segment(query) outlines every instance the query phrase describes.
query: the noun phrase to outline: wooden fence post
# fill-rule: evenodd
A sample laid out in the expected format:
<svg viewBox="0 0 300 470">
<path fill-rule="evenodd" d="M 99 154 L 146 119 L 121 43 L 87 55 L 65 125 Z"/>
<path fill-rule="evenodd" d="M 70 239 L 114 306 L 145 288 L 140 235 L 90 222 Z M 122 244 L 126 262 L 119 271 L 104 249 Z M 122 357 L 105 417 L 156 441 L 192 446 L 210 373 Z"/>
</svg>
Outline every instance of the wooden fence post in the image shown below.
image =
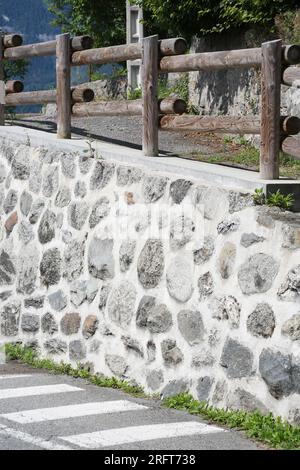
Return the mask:
<svg viewBox="0 0 300 470">
<path fill-rule="evenodd" d="M 262 179 L 279 179 L 279 162 L 280 140 L 280 115 L 281 93 L 282 57 L 282 39 L 268 42 L 262 44 L 262 99 L 261 122 L 261 144 L 260 167 L 260 175 Z"/>
<path fill-rule="evenodd" d="M 143 39 L 142 56 L 142 81 L 143 103 L 143 153 L 145 156 L 154 157 L 159 155 L 158 142 L 158 130 L 159 126 L 158 117 L 158 53 L 159 48 L 158 36 L 156 35 Z"/>
<path fill-rule="evenodd" d="M 61 34 L 56 37 L 56 66 L 57 88 L 57 137 L 63 139 L 67 139 L 71 138 L 71 51 L 70 40 L 71 42 L 70 34 Z"/>
<path fill-rule="evenodd" d="M 5 93 L 4 72 L 4 62 L 3 58 L 4 54 L 4 45 L 3 41 L 4 35 L 0 30 L 0 126 L 4 126 L 5 124 Z"/>
</svg>

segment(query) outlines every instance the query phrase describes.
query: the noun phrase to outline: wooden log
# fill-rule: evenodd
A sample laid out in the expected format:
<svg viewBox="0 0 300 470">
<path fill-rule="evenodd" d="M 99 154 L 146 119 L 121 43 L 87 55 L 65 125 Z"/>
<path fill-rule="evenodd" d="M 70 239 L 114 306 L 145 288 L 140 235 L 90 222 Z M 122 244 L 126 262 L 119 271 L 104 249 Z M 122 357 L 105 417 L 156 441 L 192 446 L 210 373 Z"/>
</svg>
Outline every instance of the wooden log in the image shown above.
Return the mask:
<svg viewBox="0 0 300 470">
<path fill-rule="evenodd" d="M 154 157 L 159 155 L 158 142 L 158 100 L 157 96 L 158 92 L 158 52 L 159 48 L 158 43 L 158 36 L 154 35 L 143 39 L 142 43 L 143 47 L 142 60 L 142 79 L 143 101 L 143 153 L 145 156 Z"/>
<path fill-rule="evenodd" d="M 281 116 L 280 121 L 280 123 L 281 133 L 289 135 L 295 135 L 299 133 L 300 131 L 300 120 L 298 117 L 294 116 Z"/>
<path fill-rule="evenodd" d="M 9 80 L 11 81 L 7 81 L 5 85 L 5 90 L 6 94 L 16 93 L 20 93 L 23 91 L 24 87 L 23 83 L 21 81 L 17 80 Z"/>
<path fill-rule="evenodd" d="M 57 94 L 56 90 L 46 90 L 42 91 L 33 91 L 14 94 L 14 93 L 6 95 L 6 106 L 12 106 L 36 104 L 41 104 L 56 103 L 57 99 Z M 94 91 L 88 88 L 77 88 L 77 87 L 71 90 L 71 98 L 72 102 L 85 102 L 92 101 L 94 97 Z"/>
<path fill-rule="evenodd" d="M 293 137 L 289 136 L 285 138 L 284 138 L 281 143 L 281 150 L 287 154 L 288 154 L 296 158 L 296 159 L 300 159 L 300 141 L 299 137 Z"/>
<path fill-rule="evenodd" d="M 62 34 L 57 36 L 56 57 L 57 100 L 57 137 L 61 139 L 67 139 L 71 138 L 71 60 L 70 62 L 71 53 L 70 34 Z"/>
<path fill-rule="evenodd" d="M 21 46 L 23 42 L 23 38 L 21 35 L 17 34 L 8 34 L 10 35 L 5 35 L 3 38 L 3 44 L 4 48 L 16 47 Z"/>
<path fill-rule="evenodd" d="M 3 38 L 4 36 L 0 29 L 0 126 L 4 126 L 5 124 L 5 91 L 4 74 L 4 70 L 3 51 L 4 53 Z"/>
<path fill-rule="evenodd" d="M 282 61 L 287 64 L 291 64 L 291 65 L 300 63 L 300 45 L 286 45 L 282 47 L 283 52 L 282 55 Z"/>
<path fill-rule="evenodd" d="M 282 78 L 282 82 L 284 85 L 296 87 L 300 87 L 300 67 L 287 67 L 287 68 L 283 70 Z"/>
<path fill-rule="evenodd" d="M 187 41 L 183 38 L 174 38 L 170 39 L 167 39 L 159 41 L 159 45 L 160 51 L 161 56 L 169 56 L 174 55 L 185 54 L 188 48 Z"/>
<path fill-rule="evenodd" d="M 183 114 L 187 112 L 187 104 L 184 100 L 177 98 L 173 97 L 171 98 L 167 98 L 159 100 L 158 104 L 159 108 L 159 112 L 162 114 L 179 114 L 179 115 Z"/>
<path fill-rule="evenodd" d="M 71 90 L 72 99 L 73 103 L 81 103 L 92 102 L 94 99 L 95 95 L 94 91 L 90 88 L 86 87 L 87 88 L 78 87 L 76 87 Z"/>
<path fill-rule="evenodd" d="M 268 42 L 262 44 L 262 101 L 261 124 L 261 141 L 260 164 L 260 175 L 262 179 L 279 179 L 279 159 L 280 137 L 280 113 L 281 91 L 282 46 L 282 40 L 276 40 Z"/>
<path fill-rule="evenodd" d="M 18 47 L 12 47 L 4 50 L 4 57 L 7 59 L 11 59 L 15 60 L 22 59 L 26 59 L 32 57 L 47 56 L 56 55 L 56 40 L 41 43 L 31 44 Z M 92 39 L 87 36 L 79 36 L 71 39 L 71 50 L 78 51 L 92 44 Z"/>
<path fill-rule="evenodd" d="M 172 132 L 185 131 L 214 132 L 219 133 L 246 134 L 260 134 L 260 120 L 258 117 L 244 116 L 239 117 L 225 116 L 198 116 L 190 115 L 174 116 L 168 115 L 160 118 L 160 129 L 166 131 Z"/>
</svg>

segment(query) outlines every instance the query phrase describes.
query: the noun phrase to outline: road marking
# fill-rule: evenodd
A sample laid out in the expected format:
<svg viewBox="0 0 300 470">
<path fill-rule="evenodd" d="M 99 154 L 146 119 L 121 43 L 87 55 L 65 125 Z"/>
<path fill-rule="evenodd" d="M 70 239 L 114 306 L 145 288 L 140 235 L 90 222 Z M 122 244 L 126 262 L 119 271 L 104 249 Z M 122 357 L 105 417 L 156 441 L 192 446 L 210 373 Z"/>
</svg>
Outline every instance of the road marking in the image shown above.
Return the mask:
<svg viewBox="0 0 300 470">
<path fill-rule="evenodd" d="M 93 449 L 106 447 L 117 446 L 124 444 L 153 440 L 164 439 L 194 435 L 200 435 L 214 433 L 227 432 L 217 427 L 193 421 L 191 422 L 183 422 L 149 425 L 128 427 L 124 428 L 119 428 L 89 433 L 68 436 L 60 437 L 63 440 L 80 447 Z"/>
<path fill-rule="evenodd" d="M 120 400 L 118 401 L 114 401 L 98 402 L 79 404 L 57 407 L 23 411 L 14 413 L 2 414 L 1 417 L 9 420 L 23 424 L 47 421 L 80 417 L 94 415 L 108 414 L 112 413 L 144 410 L 148 408 L 130 401 Z"/>
<path fill-rule="evenodd" d="M 0 425 L 0 436 L 2 436 L 20 440 L 28 444 L 32 445 L 48 450 L 73 450 L 69 447 L 64 445 L 57 444 L 49 440 L 45 440 L 36 436 L 9 428 L 3 425 Z"/>
<path fill-rule="evenodd" d="M 0 380 L 8 379 L 23 378 L 33 377 L 33 375 L 27 374 L 18 374 L 20 375 L 15 374 L 13 375 L 0 375 Z"/>
<path fill-rule="evenodd" d="M 83 391 L 83 389 L 75 387 L 65 384 L 57 384 L 55 385 L 36 386 L 28 387 L 16 388 L 4 389 L 0 389 L 0 399 L 4 399 L 20 397 L 24 397 L 40 395 L 45 395 L 59 393 L 63 393 L 77 391 Z"/>
</svg>

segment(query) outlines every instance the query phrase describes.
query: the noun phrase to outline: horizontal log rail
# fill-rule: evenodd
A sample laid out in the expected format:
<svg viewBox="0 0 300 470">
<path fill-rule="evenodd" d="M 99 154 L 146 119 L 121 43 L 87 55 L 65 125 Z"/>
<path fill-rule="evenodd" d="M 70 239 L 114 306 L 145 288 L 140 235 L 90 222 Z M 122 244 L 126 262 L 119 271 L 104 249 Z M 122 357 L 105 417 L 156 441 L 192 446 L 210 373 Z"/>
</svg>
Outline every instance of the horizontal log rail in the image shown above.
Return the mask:
<svg viewBox="0 0 300 470">
<path fill-rule="evenodd" d="M 10 94 L 6 96 L 6 106 L 13 106 L 41 104 L 56 103 L 57 95 L 56 90 L 47 90 L 45 91 L 33 91 L 14 94 Z M 91 102 L 94 98 L 94 93 L 92 89 L 86 88 L 77 88 L 77 87 L 71 90 L 71 98 L 73 102 Z"/>
<path fill-rule="evenodd" d="M 23 38 L 21 35 L 17 34 L 10 34 L 8 35 L 4 35 L 3 40 L 3 44 L 4 48 L 8 48 L 21 46 L 23 42 Z"/>
<path fill-rule="evenodd" d="M 25 45 L 17 47 L 11 47 L 4 50 L 4 58 L 13 60 L 26 59 L 31 57 L 50 56 L 56 54 L 56 40 L 48 41 L 47 42 Z M 93 39 L 89 36 L 80 36 L 71 38 L 71 47 L 72 51 L 79 51 L 91 48 L 93 44 Z"/>
<path fill-rule="evenodd" d="M 114 101 L 96 101 L 92 103 L 84 104 L 86 103 L 80 103 L 73 105 L 72 112 L 73 116 L 79 117 L 92 116 L 142 116 L 142 100 L 117 101 L 113 100 Z M 160 114 L 181 114 L 185 113 L 187 109 L 187 105 L 184 100 L 172 97 L 160 100 L 158 103 Z"/>
<path fill-rule="evenodd" d="M 282 78 L 282 82 L 284 85 L 296 87 L 300 87 L 300 67 L 288 67 L 283 71 Z"/>
<path fill-rule="evenodd" d="M 6 94 L 15 93 L 20 93 L 22 92 L 24 88 L 24 84 L 21 81 L 17 80 L 11 80 L 5 83 L 5 90 Z"/>
<path fill-rule="evenodd" d="M 287 154 L 291 155 L 292 156 L 297 159 L 300 159 L 300 141 L 299 137 L 288 136 L 281 140 L 281 150 Z"/>
</svg>

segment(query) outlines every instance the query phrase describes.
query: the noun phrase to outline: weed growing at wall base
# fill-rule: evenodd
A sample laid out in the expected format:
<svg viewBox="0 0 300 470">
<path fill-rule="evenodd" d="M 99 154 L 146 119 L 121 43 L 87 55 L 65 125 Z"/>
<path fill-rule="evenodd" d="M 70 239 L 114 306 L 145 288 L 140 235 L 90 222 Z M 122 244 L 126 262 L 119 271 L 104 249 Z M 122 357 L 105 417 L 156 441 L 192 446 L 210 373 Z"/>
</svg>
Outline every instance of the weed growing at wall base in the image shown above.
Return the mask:
<svg viewBox="0 0 300 470">
<path fill-rule="evenodd" d="M 293 426 L 279 417 L 275 418 L 270 412 L 268 415 L 263 415 L 259 412 L 234 411 L 214 408 L 210 406 L 205 402 L 200 403 L 187 393 L 183 393 L 166 399 L 163 402 L 164 406 L 173 409 L 186 411 L 191 414 L 196 415 L 210 422 L 214 422 L 232 429 L 244 431 L 248 437 L 261 442 L 272 448 L 281 449 L 300 449 L 300 427 Z M 49 359 L 43 359 L 39 358 L 37 352 L 20 344 L 8 344 L 6 346 L 6 354 L 8 360 L 18 360 L 35 368 L 45 369 L 56 374 L 65 374 L 77 378 L 82 378 L 97 386 L 118 389 L 136 397 L 151 398 L 158 398 L 158 395 L 152 396 L 146 395 L 141 386 L 134 385 L 122 380 L 111 377 L 110 378 L 100 375 L 94 375 L 87 369 L 81 365 L 76 368 L 62 362 L 58 363 Z"/>
</svg>

